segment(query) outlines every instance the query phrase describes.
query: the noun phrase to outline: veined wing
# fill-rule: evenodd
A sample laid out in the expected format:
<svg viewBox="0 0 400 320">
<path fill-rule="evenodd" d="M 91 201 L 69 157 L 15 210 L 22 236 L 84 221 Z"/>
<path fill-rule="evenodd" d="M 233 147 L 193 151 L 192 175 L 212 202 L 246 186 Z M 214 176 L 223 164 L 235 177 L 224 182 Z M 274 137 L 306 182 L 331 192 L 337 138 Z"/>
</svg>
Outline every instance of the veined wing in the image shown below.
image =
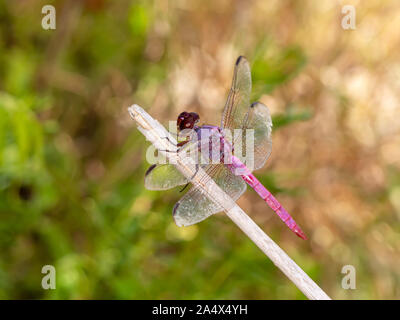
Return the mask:
<svg viewBox="0 0 400 320">
<path fill-rule="evenodd" d="M 247 167 L 252 171 L 262 168 L 269 157 L 272 149 L 272 141 L 271 137 L 272 127 L 272 122 L 269 110 L 265 105 L 260 102 L 254 102 L 248 109 L 248 111 L 243 121 L 242 128 L 242 134 L 235 139 L 234 144 L 235 151 L 242 151 L 241 154 L 245 160 L 247 166 L 248 162 L 248 159 L 253 158 L 253 167 Z M 254 137 L 254 141 L 247 140 L 246 133 L 248 129 L 254 129 L 254 136 L 250 135 L 250 138 Z M 247 147 L 247 143 L 253 143 L 254 149 L 250 148 L 249 151 L 253 150 L 253 154 L 246 154 Z M 241 139 L 241 149 L 240 147 L 240 143 L 239 139 Z"/>
<path fill-rule="evenodd" d="M 214 214 L 223 210 L 223 208 L 216 204 L 206 196 L 203 190 L 195 186 L 193 186 L 175 205 L 173 211 L 173 215 L 175 222 L 178 226 L 188 226 L 199 222 Z M 206 170 L 207 175 L 206 179 L 213 179 L 219 187 L 223 190 L 235 201 L 243 194 L 246 189 L 246 185 L 240 176 L 235 176 L 224 164 L 216 164 L 214 165 L 209 165 Z M 202 181 L 202 183 L 207 183 L 207 181 Z"/>
<path fill-rule="evenodd" d="M 167 164 L 155 164 L 151 165 L 145 174 L 145 187 L 149 190 L 165 190 L 173 188 L 177 186 L 184 185 L 190 182 L 176 167 L 174 164 L 169 163 Z M 193 139 L 181 147 L 179 150 L 180 155 L 189 158 L 193 164 L 197 163 L 202 168 L 206 170 L 210 165 L 208 164 L 212 163 L 212 159 L 208 159 L 209 155 L 213 155 L 212 151 L 205 154 L 203 154 L 203 150 L 208 151 L 210 142 L 215 140 L 219 140 L 218 132 L 214 131 L 212 134 L 201 140 L 197 140 L 197 134 L 193 135 Z"/>
<path fill-rule="evenodd" d="M 241 128 L 243 120 L 248 110 L 250 103 L 250 97 L 252 84 L 251 83 L 251 72 L 249 64 L 245 57 L 241 56 L 236 61 L 232 83 L 224 109 L 221 122 L 221 128 L 231 129 L 232 130 Z"/>
<path fill-rule="evenodd" d="M 149 190 L 165 190 L 173 188 L 188 183 L 188 179 L 183 175 L 179 171 L 173 164 L 163 164 L 157 165 L 153 164 L 155 165 L 150 166 L 145 175 L 145 187 Z"/>
</svg>

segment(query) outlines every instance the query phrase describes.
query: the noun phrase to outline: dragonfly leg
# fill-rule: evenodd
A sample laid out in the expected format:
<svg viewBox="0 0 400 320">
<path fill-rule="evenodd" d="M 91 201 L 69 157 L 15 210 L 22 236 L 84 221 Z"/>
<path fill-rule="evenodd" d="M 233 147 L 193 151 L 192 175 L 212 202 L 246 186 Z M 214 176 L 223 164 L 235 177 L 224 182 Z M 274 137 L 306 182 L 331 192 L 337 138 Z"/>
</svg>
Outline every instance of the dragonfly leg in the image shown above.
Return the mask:
<svg viewBox="0 0 400 320">
<path fill-rule="evenodd" d="M 172 151 L 170 150 L 158 150 L 161 151 L 172 153 L 177 153 L 181 150 L 180 146 L 181 147 L 187 143 L 189 141 L 188 140 L 180 142 L 176 145 L 173 145 L 177 147 L 177 150 Z M 168 140 L 169 141 L 170 141 L 168 137 L 162 137 Z"/>
<path fill-rule="evenodd" d="M 181 147 L 187 143 L 188 142 L 190 141 L 187 140 L 185 141 L 179 142 L 177 145 L 177 147 Z"/>
<path fill-rule="evenodd" d="M 170 137 L 164 136 L 166 137 L 162 137 L 162 139 L 165 139 L 170 143 L 177 147 L 178 145 L 179 144 L 175 144 L 168 138 Z"/>
<path fill-rule="evenodd" d="M 181 149 L 176 149 L 178 150 L 159 150 L 159 151 L 171 153 L 179 153 L 179 150 Z"/>
<path fill-rule="evenodd" d="M 191 180 L 195 177 L 198 172 L 199 168 L 199 164 L 197 162 L 195 165 L 195 172 L 191 178 L 189 179 Z"/>
</svg>

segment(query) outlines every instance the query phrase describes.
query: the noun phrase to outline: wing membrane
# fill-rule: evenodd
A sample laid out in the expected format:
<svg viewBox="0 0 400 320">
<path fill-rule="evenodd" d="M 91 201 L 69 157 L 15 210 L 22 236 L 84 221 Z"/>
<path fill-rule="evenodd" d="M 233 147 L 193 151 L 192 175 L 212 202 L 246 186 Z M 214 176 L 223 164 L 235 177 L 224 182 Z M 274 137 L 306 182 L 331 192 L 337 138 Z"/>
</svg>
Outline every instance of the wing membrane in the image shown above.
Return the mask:
<svg viewBox="0 0 400 320">
<path fill-rule="evenodd" d="M 173 188 L 177 186 L 186 184 L 190 182 L 172 163 L 166 164 L 152 165 L 147 171 L 145 175 L 145 187 L 150 190 L 165 190 Z M 187 143 L 178 150 L 181 156 L 190 158 L 193 164 L 197 163 L 203 170 L 212 169 L 210 163 L 218 162 L 219 156 L 219 151 L 215 154 L 211 152 L 203 153 L 203 150 L 208 151 L 210 142 L 219 138 L 216 131 L 213 131 L 210 135 L 203 139 L 199 140 L 194 140 Z M 214 157 L 210 160 L 210 155 Z"/>
<path fill-rule="evenodd" d="M 248 110 L 250 103 L 251 85 L 251 70 L 248 61 L 242 55 L 236 61 L 232 83 L 225 106 L 222 117 L 221 128 L 234 129 L 241 128 L 242 122 Z"/>
<path fill-rule="evenodd" d="M 243 159 L 246 160 L 253 156 L 246 154 L 247 146 L 247 142 L 252 143 L 252 140 L 247 141 L 246 136 L 246 130 L 250 129 L 254 129 L 254 140 L 253 145 L 254 147 L 253 168 L 247 166 L 251 170 L 256 170 L 262 168 L 269 157 L 272 149 L 272 141 L 271 137 L 272 127 L 272 122 L 269 110 L 265 105 L 260 102 L 254 102 L 248 109 L 248 111 L 243 121 L 242 128 L 242 134 L 235 139 L 234 145 L 235 151 L 239 151 L 240 147 L 240 143 L 237 139 L 241 139 L 241 147 Z"/>
<path fill-rule="evenodd" d="M 199 222 L 214 214 L 223 210 L 220 206 L 216 204 L 205 195 L 203 190 L 197 187 L 192 187 L 175 205 L 173 211 L 173 215 L 175 222 L 178 226 L 188 226 Z M 241 177 L 233 175 L 230 170 L 222 164 L 218 164 L 209 166 L 206 171 L 208 175 L 207 179 L 213 179 L 219 187 L 223 190 L 235 201 L 243 194 L 246 189 L 246 185 Z"/>
<path fill-rule="evenodd" d="M 147 171 L 145 175 L 145 187 L 149 190 L 165 190 L 173 188 L 177 186 L 182 185 L 188 183 L 188 179 L 183 175 L 179 172 L 173 164 L 163 164 L 161 165 L 152 165 Z"/>
</svg>

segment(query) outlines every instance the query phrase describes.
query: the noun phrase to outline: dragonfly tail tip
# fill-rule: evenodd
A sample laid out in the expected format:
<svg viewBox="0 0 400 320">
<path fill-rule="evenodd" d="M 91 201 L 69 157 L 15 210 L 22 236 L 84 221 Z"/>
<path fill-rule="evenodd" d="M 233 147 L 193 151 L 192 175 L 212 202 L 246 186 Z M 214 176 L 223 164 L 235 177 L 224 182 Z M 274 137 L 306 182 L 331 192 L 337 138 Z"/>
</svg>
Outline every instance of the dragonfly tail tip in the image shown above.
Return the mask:
<svg viewBox="0 0 400 320">
<path fill-rule="evenodd" d="M 295 232 L 296 235 L 304 240 L 308 240 L 307 236 L 305 234 L 301 229 L 297 229 Z"/>
</svg>

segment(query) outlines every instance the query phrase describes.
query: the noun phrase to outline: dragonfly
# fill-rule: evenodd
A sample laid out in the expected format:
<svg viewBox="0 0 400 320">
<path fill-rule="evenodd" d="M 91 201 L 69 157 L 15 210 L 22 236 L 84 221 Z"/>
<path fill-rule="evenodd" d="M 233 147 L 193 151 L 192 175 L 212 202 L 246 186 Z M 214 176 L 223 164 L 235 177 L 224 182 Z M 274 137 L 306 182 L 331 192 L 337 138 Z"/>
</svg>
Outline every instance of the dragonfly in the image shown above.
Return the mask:
<svg viewBox="0 0 400 320">
<path fill-rule="evenodd" d="M 211 150 L 217 139 L 219 142 L 220 160 L 200 165 L 207 173 L 203 179 L 213 179 L 217 185 L 236 202 L 245 191 L 248 184 L 295 234 L 306 241 L 306 236 L 299 226 L 281 204 L 253 174 L 252 171 L 262 168 L 271 154 L 272 146 L 271 134 L 272 128 L 272 120 L 267 106 L 260 102 L 250 103 L 252 85 L 250 64 L 245 57 L 241 56 L 236 60 L 232 83 L 223 112 L 220 126 L 208 125 L 199 125 L 200 118 L 197 113 L 184 111 L 177 117 L 177 132 L 180 133 L 189 130 L 193 133 L 186 136 L 186 140 L 179 142 L 176 151 L 163 150 L 169 152 L 182 152 L 190 147 L 201 150 L 199 146 L 209 145 Z M 218 212 L 223 211 L 222 207 L 208 198 L 200 187 L 193 185 L 189 190 L 173 207 L 173 217 L 177 226 L 187 226 L 195 224 Z M 145 187 L 150 190 L 165 190 L 176 187 L 190 184 L 190 179 L 186 178 L 172 163 L 152 164 L 145 174 Z M 234 151 L 238 137 L 234 138 L 226 136 L 227 130 L 240 129 L 244 133 L 238 136 L 242 139 L 245 131 L 252 129 L 254 146 L 253 151 L 253 163 L 252 168 L 247 167 L 240 158 L 235 155 Z M 202 181 L 205 185 L 208 181 Z"/>
</svg>

